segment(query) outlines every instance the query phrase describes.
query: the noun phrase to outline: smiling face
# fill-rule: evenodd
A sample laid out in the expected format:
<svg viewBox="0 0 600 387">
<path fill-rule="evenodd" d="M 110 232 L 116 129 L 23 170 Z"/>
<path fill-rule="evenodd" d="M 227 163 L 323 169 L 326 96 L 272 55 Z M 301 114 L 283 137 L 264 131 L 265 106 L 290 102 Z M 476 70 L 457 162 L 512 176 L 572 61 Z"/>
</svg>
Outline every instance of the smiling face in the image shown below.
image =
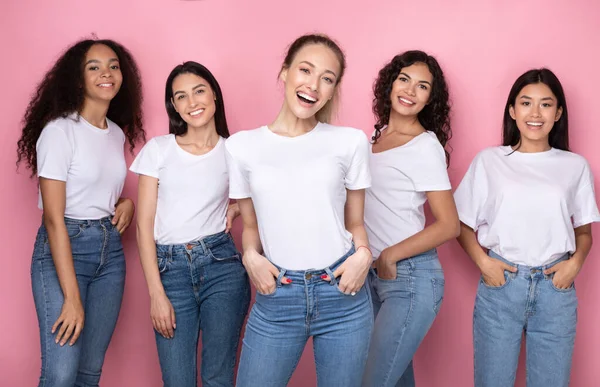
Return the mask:
<svg viewBox="0 0 600 387">
<path fill-rule="evenodd" d="M 307 44 L 298 51 L 289 67 L 282 70 L 280 76 L 285 85 L 285 103 L 294 115 L 301 119 L 307 119 L 313 117 L 334 96 L 341 68 L 340 62 L 333 51 L 324 45 L 320 44 Z"/>
<path fill-rule="evenodd" d="M 516 97 L 515 104 L 510 106 L 509 112 L 511 117 L 515 121 L 520 133 L 522 142 L 544 142 L 548 143 L 548 138 L 555 122 L 560 119 L 562 112 L 562 107 L 558 107 L 557 98 L 546 84 L 542 83 L 536 83 L 525 86 Z"/>
<path fill-rule="evenodd" d="M 203 127 L 214 121 L 214 115 L 216 110 L 215 95 L 208 82 L 203 78 L 197 75 L 190 73 L 184 73 L 179 75 L 173 80 L 172 87 L 173 97 L 171 101 L 176 111 L 187 124 L 189 128 L 198 128 Z"/>
<path fill-rule="evenodd" d="M 109 102 L 116 96 L 119 91 L 123 81 L 123 77 L 120 68 L 119 60 L 115 52 L 107 46 L 102 44 L 94 44 L 89 49 L 84 60 L 83 83 L 86 99 L 97 101 Z"/>
<path fill-rule="evenodd" d="M 391 103 L 391 115 L 397 114 L 404 116 L 417 116 L 429 101 L 431 94 L 433 80 L 433 76 L 425 63 L 418 62 L 406 67 L 402 68 L 398 76 L 393 83 L 390 95 Z"/>
</svg>

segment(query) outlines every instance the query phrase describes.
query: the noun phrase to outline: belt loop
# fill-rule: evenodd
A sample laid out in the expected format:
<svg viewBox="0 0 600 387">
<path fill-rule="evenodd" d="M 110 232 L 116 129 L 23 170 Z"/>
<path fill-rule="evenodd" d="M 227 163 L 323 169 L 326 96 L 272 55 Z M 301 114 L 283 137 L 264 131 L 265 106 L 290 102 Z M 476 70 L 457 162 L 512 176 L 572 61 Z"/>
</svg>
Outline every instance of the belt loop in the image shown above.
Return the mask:
<svg viewBox="0 0 600 387">
<path fill-rule="evenodd" d="M 282 285 L 282 279 L 284 276 L 286 272 L 286 269 L 282 268 L 281 268 L 276 281 L 276 285 L 277 287 L 281 287 Z"/>
<path fill-rule="evenodd" d="M 335 285 L 336 283 L 336 279 L 333 274 L 332 270 L 330 267 L 326 267 L 324 270 L 329 277 L 330 279 L 329 283 L 332 285 Z"/>
<path fill-rule="evenodd" d="M 167 257 L 169 261 L 172 260 L 172 253 L 173 245 L 170 245 L 168 246 Z"/>
<path fill-rule="evenodd" d="M 202 238 L 198 240 L 199 243 L 202 248 L 202 253 L 203 255 L 207 255 L 209 254 L 207 245 L 206 244 L 204 241 L 204 238 Z"/>
</svg>

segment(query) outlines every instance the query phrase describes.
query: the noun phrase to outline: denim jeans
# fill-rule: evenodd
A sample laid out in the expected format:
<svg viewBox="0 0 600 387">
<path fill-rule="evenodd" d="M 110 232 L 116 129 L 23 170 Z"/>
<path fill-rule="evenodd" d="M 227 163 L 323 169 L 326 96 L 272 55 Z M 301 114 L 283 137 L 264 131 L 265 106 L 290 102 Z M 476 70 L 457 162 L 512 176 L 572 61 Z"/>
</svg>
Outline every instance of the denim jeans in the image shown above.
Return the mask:
<svg viewBox="0 0 600 387">
<path fill-rule="evenodd" d="M 124 289 L 125 273 L 125 261 L 119 232 L 110 222 L 111 218 L 107 217 L 99 220 L 76 220 L 64 218 L 70 240 L 75 271 L 85 315 L 84 327 L 81 335 L 73 346 L 55 344 L 55 334 L 51 333 L 52 326 L 60 315 L 64 299 L 50 250 L 47 233 L 44 224 L 39 228 L 34 248 L 31 270 L 32 288 L 40 331 L 42 364 L 39 387 L 87 387 L 98 386 L 105 355 L 115 327 L 120 309 Z"/>
<path fill-rule="evenodd" d="M 435 249 L 397 262 L 397 278 L 393 280 L 379 279 L 373 271 L 371 280 L 375 318 L 375 322 L 368 360 L 363 380 L 363 387 L 408 387 L 415 386 L 412 358 L 431 326 L 440 308 L 444 292 L 444 278 L 442 268 Z"/>
<path fill-rule="evenodd" d="M 517 273 L 505 272 L 506 283 L 498 287 L 490 287 L 480 279 L 474 308 L 473 325 L 475 380 L 475 387 L 502 387 L 514 385 L 522 336 L 525 332 L 526 348 L 526 370 L 528 387 L 567 387 L 569 382 L 577 319 L 577 298 L 574 287 L 565 290 L 556 288 L 552 281 L 553 275 L 545 275 L 542 271 L 569 257 L 567 255 L 552 263 L 539 267 L 532 267 L 512 264 L 490 250 L 489 256 L 503 261 L 517 268 Z"/>
<path fill-rule="evenodd" d="M 165 338 L 156 331 L 155 335 L 164 385 L 168 387 L 197 387 L 197 358 L 199 334 L 202 330 L 202 360 L 201 375 L 203 387 L 233 387 L 235 365 L 240 332 L 250 303 L 250 291 L 249 280 L 231 236 L 222 232 L 186 244 L 172 245 L 157 245 L 158 264 L 163 286 L 175 312 L 176 328 L 172 339 Z"/>
<path fill-rule="evenodd" d="M 286 386 L 301 356 L 307 340 L 312 336 L 317 376 L 317 385 L 324 387 L 359 387 L 367 356 L 373 322 L 372 303 L 367 282 L 354 296 L 342 293 L 332 273 L 349 256 L 355 252 L 353 247 L 349 252 L 330 267 L 319 270 L 293 271 L 281 268 L 275 292 L 268 295 L 256 294 L 256 301 L 252 308 L 246 327 L 236 387 L 281 387 Z M 284 275 L 292 280 L 292 284 L 281 284 L 280 280 Z M 333 280 L 325 281 L 320 277 L 325 274 L 329 275 Z"/>
</svg>

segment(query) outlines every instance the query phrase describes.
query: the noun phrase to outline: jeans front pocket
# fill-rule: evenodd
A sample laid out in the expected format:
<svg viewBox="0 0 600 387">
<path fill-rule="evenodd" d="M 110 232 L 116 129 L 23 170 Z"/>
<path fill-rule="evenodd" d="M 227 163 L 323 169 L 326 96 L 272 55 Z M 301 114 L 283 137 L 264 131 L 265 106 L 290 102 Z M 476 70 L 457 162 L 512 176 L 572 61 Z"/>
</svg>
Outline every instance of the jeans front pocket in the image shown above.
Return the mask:
<svg viewBox="0 0 600 387">
<path fill-rule="evenodd" d="M 241 255 L 237 250 L 233 241 L 230 235 L 227 235 L 227 238 L 222 240 L 222 242 L 213 245 L 208 248 L 208 252 L 210 257 L 217 261 L 223 261 L 227 260 L 236 259 L 241 261 Z"/>
<path fill-rule="evenodd" d="M 431 279 L 433 290 L 433 299 L 434 311 L 436 314 L 439 312 L 444 296 L 445 280 L 443 277 L 439 278 L 440 277 L 436 277 Z"/>
</svg>

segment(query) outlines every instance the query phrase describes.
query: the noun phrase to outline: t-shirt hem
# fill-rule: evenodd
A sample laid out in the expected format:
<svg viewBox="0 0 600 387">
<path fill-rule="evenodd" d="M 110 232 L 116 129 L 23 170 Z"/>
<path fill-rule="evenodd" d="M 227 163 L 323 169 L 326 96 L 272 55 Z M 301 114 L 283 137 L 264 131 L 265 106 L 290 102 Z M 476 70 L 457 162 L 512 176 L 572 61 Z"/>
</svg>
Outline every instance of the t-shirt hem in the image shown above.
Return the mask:
<svg viewBox="0 0 600 387">
<path fill-rule="evenodd" d="M 365 184 L 349 185 L 346 185 L 346 188 L 350 190 L 357 190 L 366 189 L 371 187 L 371 184 L 369 183 Z"/>
<path fill-rule="evenodd" d="M 41 177 L 48 179 L 62 181 L 66 182 L 67 181 L 67 177 L 65 176 L 60 176 L 51 174 L 43 173 L 44 172 L 40 173 L 42 174 L 38 173 L 38 178 Z"/>
<path fill-rule="evenodd" d="M 469 219 L 465 218 L 459 214 L 459 220 L 463 223 L 471 228 L 475 231 L 477 230 L 477 226 L 475 221 L 473 219 Z"/>
<path fill-rule="evenodd" d="M 232 199 L 241 199 L 250 198 L 252 194 L 248 193 L 231 193 L 230 191 L 229 196 L 229 198 Z"/>
<path fill-rule="evenodd" d="M 151 172 L 147 171 L 148 170 L 130 168 L 130 171 L 135 173 L 139 175 L 143 175 L 159 179 L 159 175 L 156 173 Z"/>
<path fill-rule="evenodd" d="M 434 185 L 432 186 L 416 186 L 415 188 L 417 192 L 436 191 L 441 191 L 450 190 L 452 189 L 451 185 Z"/>
<path fill-rule="evenodd" d="M 598 216 L 594 217 L 584 218 L 585 219 L 578 221 L 580 222 L 574 222 L 574 226 L 575 228 L 592 223 L 596 222 L 600 222 L 600 217 L 596 217 Z"/>
</svg>

